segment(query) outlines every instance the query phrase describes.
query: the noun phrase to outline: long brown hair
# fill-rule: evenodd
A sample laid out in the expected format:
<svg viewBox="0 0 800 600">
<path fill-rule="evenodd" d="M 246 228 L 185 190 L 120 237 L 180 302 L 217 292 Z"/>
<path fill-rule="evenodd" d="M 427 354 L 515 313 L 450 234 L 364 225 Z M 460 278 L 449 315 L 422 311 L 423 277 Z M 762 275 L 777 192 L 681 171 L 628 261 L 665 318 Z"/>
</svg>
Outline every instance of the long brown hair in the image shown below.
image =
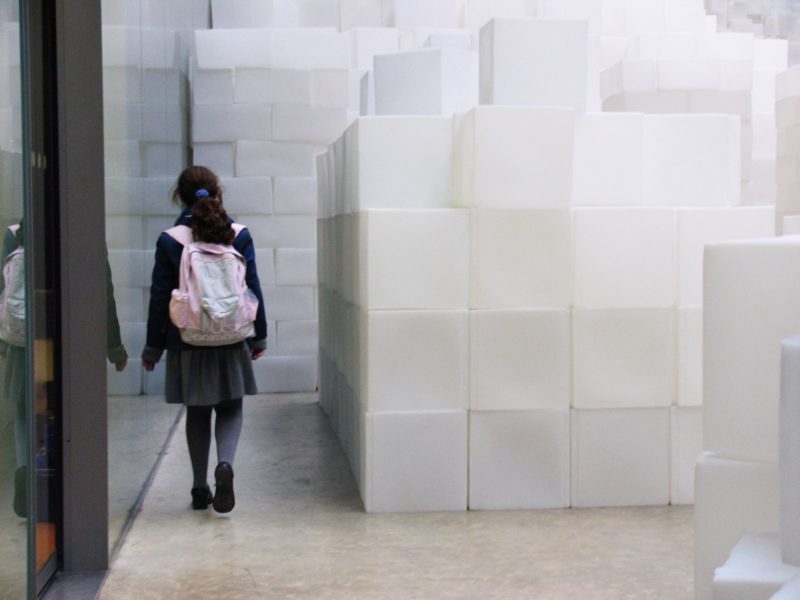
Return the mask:
<svg viewBox="0 0 800 600">
<path fill-rule="evenodd" d="M 191 217 L 190 224 L 195 240 L 210 243 L 231 244 L 235 236 L 230 220 L 223 206 L 222 190 L 217 175 L 207 168 L 202 166 L 190 166 L 181 173 L 172 194 L 172 200 L 191 210 Z"/>
</svg>

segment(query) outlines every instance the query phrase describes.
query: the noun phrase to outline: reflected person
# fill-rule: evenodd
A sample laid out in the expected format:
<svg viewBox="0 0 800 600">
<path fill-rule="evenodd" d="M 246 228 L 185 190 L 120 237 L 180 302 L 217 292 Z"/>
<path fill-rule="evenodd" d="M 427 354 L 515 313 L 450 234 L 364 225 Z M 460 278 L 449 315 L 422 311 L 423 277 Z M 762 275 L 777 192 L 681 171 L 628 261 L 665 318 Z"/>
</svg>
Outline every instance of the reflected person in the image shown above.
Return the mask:
<svg viewBox="0 0 800 600">
<path fill-rule="evenodd" d="M 0 253 L 2 268 L 0 275 L 0 358 L 5 360 L 2 383 L 3 398 L 15 404 L 14 434 L 16 462 L 13 507 L 15 514 L 22 518 L 27 517 L 27 496 L 26 492 L 28 428 L 25 388 L 27 375 L 26 342 L 25 270 L 23 225 L 21 223 L 7 228 Z M 117 372 L 123 371 L 127 364 L 128 355 L 122 343 L 113 290 L 110 267 L 106 260 L 107 300 L 107 358 L 116 368 Z M 50 468 L 54 454 L 46 441 L 37 450 L 36 465 L 41 468 Z"/>
</svg>

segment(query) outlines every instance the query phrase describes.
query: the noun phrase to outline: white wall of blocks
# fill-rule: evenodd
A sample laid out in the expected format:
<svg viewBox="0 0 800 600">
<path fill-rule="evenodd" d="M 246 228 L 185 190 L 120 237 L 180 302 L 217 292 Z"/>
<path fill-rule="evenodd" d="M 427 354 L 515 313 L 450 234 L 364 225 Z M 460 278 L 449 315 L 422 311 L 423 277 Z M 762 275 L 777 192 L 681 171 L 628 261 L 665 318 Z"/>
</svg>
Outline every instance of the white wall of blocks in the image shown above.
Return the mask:
<svg viewBox="0 0 800 600">
<path fill-rule="evenodd" d="M 270 323 L 270 355 L 256 364 L 261 391 L 312 391 L 316 388 L 350 462 L 368 512 L 685 504 L 697 501 L 697 597 L 709 597 L 713 572 L 743 533 L 774 528 L 777 475 L 772 418 L 775 362 L 757 353 L 795 324 L 791 304 L 797 293 L 779 264 L 794 264 L 795 242 L 773 238 L 795 206 L 798 75 L 789 66 L 791 42 L 729 25 L 734 12 L 700 0 L 329 0 L 211 0 L 212 28 L 155 36 L 173 62 L 149 65 L 145 43 L 125 39 L 122 15 L 114 44 L 141 44 L 142 63 L 107 64 L 107 95 L 126 90 L 125 119 L 137 126 L 109 132 L 110 254 L 126 345 L 141 347 L 152 242 L 175 216 L 166 195 L 178 169 L 189 161 L 208 165 L 222 175 L 228 210 L 253 230 Z M 134 369 L 111 379 L 118 393 L 156 392 L 162 383 Z M 770 325 L 740 315 L 769 313 Z"/>
</svg>

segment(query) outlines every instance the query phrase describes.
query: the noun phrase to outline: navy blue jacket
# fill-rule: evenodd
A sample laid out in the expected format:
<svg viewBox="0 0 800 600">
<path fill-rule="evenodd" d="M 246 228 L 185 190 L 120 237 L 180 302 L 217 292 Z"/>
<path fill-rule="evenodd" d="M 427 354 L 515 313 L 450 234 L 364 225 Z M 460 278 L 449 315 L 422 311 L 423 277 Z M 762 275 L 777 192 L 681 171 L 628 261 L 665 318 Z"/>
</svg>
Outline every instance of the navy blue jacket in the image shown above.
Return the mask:
<svg viewBox="0 0 800 600">
<path fill-rule="evenodd" d="M 175 350 L 197 348 L 184 343 L 181 339 L 179 331 L 171 322 L 169 316 L 169 304 L 173 290 L 179 288 L 179 267 L 184 246 L 166 233 L 162 233 L 157 241 L 151 288 L 148 318 L 146 347 L 142 355 L 143 359 L 155 362 L 159 360 L 164 349 Z M 248 288 L 258 297 L 259 303 L 255 324 L 255 336 L 247 340 L 251 349 L 266 349 L 267 328 L 266 313 L 255 261 L 255 250 L 252 238 L 248 230 L 244 228 L 234 241 L 233 246 L 246 260 L 246 281 Z M 190 225 L 191 214 L 188 209 L 182 212 L 174 225 Z M 238 344 L 214 348 L 235 348 Z"/>
</svg>

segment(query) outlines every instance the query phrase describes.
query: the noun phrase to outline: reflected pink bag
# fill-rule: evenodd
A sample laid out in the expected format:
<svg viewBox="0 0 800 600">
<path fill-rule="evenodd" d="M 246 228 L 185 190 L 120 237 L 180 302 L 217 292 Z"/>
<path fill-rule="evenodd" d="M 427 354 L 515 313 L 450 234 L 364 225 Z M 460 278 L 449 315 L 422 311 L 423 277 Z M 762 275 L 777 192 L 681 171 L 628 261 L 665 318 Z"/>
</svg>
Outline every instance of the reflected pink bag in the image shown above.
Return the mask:
<svg viewBox="0 0 800 600">
<path fill-rule="evenodd" d="M 230 245 L 199 242 L 194 242 L 190 226 L 179 225 L 165 232 L 184 246 L 179 269 L 179 288 L 172 291 L 169 309 L 170 319 L 180 332 L 181 338 L 185 343 L 196 346 L 217 346 L 234 344 L 255 335 L 254 323 L 258 306 L 258 299 L 246 285 L 246 262 L 243 256 Z M 232 224 L 236 235 L 244 229 L 244 225 Z"/>
</svg>

